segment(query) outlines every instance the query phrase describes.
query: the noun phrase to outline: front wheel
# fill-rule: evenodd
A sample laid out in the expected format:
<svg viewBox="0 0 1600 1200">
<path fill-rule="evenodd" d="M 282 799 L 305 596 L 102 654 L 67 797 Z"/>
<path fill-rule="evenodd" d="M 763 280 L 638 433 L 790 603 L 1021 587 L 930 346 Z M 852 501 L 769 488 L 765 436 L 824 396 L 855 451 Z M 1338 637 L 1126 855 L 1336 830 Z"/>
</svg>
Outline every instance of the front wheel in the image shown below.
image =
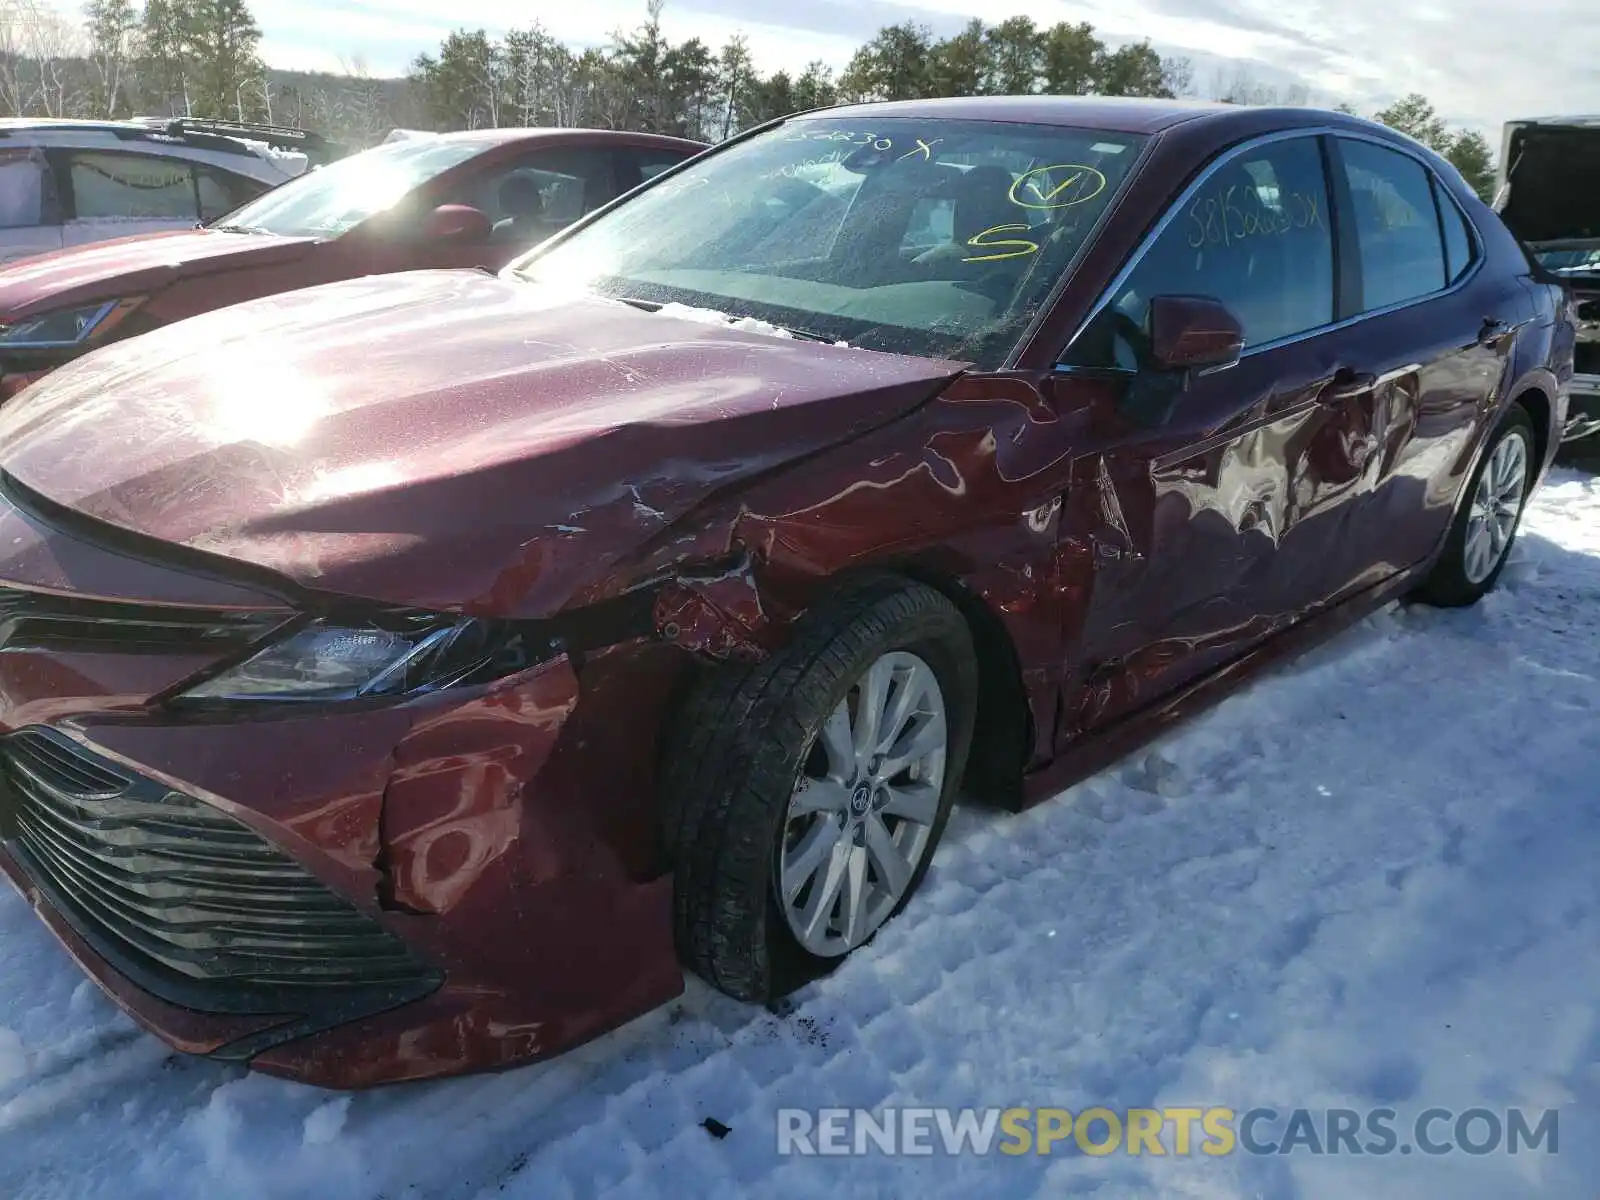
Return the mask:
<svg viewBox="0 0 1600 1200">
<path fill-rule="evenodd" d="M 809 616 L 787 646 L 757 667 L 722 665 L 706 670 L 680 713 L 662 775 L 663 844 L 674 873 L 675 935 L 680 956 L 691 970 L 736 999 L 766 1001 L 813 976 L 865 943 L 906 904 L 928 870 L 966 764 L 975 713 L 977 663 L 965 620 L 946 596 L 924 585 L 893 578 L 874 583 Z"/>
<path fill-rule="evenodd" d="M 1466 500 L 1454 520 L 1438 562 L 1419 591 L 1420 598 L 1438 606 L 1455 607 L 1471 605 L 1494 587 L 1508 559 L 1536 471 L 1533 464 L 1534 440 L 1531 421 L 1521 405 L 1513 404 L 1504 417 L 1466 490 Z"/>
</svg>

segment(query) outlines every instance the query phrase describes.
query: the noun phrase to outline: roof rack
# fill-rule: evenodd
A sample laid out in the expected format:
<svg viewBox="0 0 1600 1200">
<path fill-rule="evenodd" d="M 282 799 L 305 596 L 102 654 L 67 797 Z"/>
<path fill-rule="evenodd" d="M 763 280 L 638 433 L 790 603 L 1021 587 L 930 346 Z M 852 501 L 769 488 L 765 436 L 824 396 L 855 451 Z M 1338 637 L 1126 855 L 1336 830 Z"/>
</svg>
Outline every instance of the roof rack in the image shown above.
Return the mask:
<svg viewBox="0 0 1600 1200">
<path fill-rule="evenodd" d="M 279 149 L 301 151 L 312 165 L 319 165 L 344 156 L 350 152 L 347 148 L 312 131 L 280 125 L 186 117 L 166 118 L 134 118 L 139 123 L 174 136 L 194 134 L 241 138 L 257 141 Z"/>
</svg>

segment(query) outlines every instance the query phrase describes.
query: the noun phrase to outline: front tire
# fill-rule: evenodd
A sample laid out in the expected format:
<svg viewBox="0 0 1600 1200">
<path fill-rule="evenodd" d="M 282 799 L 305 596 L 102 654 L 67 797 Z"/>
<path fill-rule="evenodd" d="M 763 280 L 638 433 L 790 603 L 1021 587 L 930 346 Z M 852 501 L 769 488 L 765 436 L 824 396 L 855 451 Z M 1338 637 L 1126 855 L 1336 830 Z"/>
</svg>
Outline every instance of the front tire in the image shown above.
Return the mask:
<svg viewBox="0 0 1600 1200">
<path fill-rule="evenodd" d="M 1441 607 L 1471 606 L 1495 586 L 1508 559 L 1535 475 L 1533 426 L 1523 406 L 1513 403 L 1504 416 L 1465 491 L 1465 500 L 1451 527 L 1440 558 L 1419 591 L 1420 599 Z"/>
<path fill-rule="evenodd" d="M 932 587 L 886 577 L 853 591 L 798 623 L 790 643 L 759 666 L 712 666 L 695 682 L 674 726 L 662 775 L 662 843 L 674 873 L 674 933 L 680 957 L 688 968 L 734 998 L 765 1003 L 820 973 L 866 942 L 904 907 L 927 873 L 967 762 L 975 712 L 977 669 L 970 633 L 957 607 Z"/>
</svg>

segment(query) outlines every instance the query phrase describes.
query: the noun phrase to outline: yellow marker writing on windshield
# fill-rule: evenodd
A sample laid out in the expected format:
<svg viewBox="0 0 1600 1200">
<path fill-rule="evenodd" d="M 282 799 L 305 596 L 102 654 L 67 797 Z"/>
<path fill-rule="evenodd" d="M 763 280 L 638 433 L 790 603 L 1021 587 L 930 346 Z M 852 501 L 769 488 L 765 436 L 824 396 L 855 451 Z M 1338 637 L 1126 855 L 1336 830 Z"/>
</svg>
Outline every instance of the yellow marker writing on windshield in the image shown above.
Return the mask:
<svg viewBox="0 0 1600 1200">
<path fill-rule="evenodd" d="M 1018 238 L 1004 238 L 990 236 L 999 234 L 1030 231 L 1030 225 L 1018 223 L 994 226 L 979 232 L 967 241 L 968 247 L 997 251 L 993 253 L 966 256 L 960 261 L 969 262 L 996 261 L 1029 255 L 1038 252 L 1038 243 Z"/>
<path fill-rule="evenodd" d="M 1010 200 L 1023 208 L 1056 209 L 1084 203 L 1098 196 L 1107 187 L 1107 180 L 1101 172 L 1092 167 L 1076 164 L 1056 164 L 1034 168 L 1016 178 L 1009 191 Z M 1059 177 L 1060 182 L 1051 182 Z"/>
<path fill-rule="evenodd" d="M 916 147 L 899 156 L 896 162 L 920 155 L 923 161 L 931 161 L 931 154 L 932 146 L 940 144 L 944 139 L 939 138 L 930 143 L 919 137 L 915 139 L 917 143 Z"/>
</svg>

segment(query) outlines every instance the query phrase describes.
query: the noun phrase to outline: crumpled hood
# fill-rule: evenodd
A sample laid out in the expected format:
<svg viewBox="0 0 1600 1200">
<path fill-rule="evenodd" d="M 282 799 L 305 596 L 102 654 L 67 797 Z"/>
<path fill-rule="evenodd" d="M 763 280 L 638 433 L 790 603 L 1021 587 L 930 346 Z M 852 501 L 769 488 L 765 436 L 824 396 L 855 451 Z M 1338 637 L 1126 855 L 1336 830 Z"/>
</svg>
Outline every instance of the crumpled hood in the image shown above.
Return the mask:
<svg viewBox="0 0 1600 1200">
<path fill-rule="evenodd" d="M 27 488 L 102 523 L 267 569 L 314 589 L 424 607 L 521 616 L 554 612 L 578 588 L 718 489 L 866 431 L 923 402 L 964 369 L 960 364 L 837 347 L 688 321 L 470 271 L 428 271 L 336 283 L 221 309 L 100 350 L 62 368 L 0 409 L 0 468 Z"/>
<path fill-rule="evenodd" d="M 318 243 L 314 239 L 200 230 L 180 230 L 109 240 L 24 259 L 0 272 L 0 320 L 12 320 L 69 306 L 151 293 L 179 278 L 232 269 L 245 262 L 257 267 L 297 259 Z"/>
</svg>

